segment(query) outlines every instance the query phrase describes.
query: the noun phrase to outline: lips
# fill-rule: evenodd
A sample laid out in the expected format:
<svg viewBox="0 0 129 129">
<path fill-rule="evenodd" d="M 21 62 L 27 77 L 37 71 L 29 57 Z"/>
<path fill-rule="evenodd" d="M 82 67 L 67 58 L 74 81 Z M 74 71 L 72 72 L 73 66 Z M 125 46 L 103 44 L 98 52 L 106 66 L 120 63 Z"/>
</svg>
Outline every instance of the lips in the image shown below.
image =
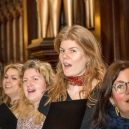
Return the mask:
<svg viewBox="0 0 129 129">
<path fill-rule="evenodd" d="M 27 89 L 28 93 L 32 93 L 36 91 L 35 89 L 28 89 L 28 91 Z"/>
<path fill-rule="evenodd" d="M 5 88 L 11 88 L 11 86 L 9 85 L 5 85 Z"/>
<path fill-rule="evenodd" d="M 71 64 L 67 63 L 63 63 L 64 67 L 67 68 L 73 66 Z"/>
</svg>

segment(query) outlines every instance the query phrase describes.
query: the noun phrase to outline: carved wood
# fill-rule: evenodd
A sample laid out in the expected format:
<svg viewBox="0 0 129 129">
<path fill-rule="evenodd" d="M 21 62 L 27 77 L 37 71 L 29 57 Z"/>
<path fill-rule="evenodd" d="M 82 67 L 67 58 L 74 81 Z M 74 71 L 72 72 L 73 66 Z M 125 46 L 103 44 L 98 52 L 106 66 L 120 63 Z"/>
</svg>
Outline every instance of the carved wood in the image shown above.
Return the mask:
<svg viewBox="0 0 129 129">
<path fill-rule="evenodd" d="M 16 1 L 8 0 L 1 0 L 0 3 L 0 16 L 1 14 L 0 21 L 0 38 L 1 44 L 0 44 L 2 51 L 0 56 L 1 56 L 0 62 L 1 61 L 4 63 L 2 64 L 7 64 L 12 61 L 17 62 L 23 62 L 24 58 L 23 51 L 23 34 L 22 36 L 23 30 L 23 24 L 22 19 L 23 15 L 22 10 L 23 12 L 22 0 L 14 0 Z"/>
<path fill-rule="evenodd" d="M 36 39 L 32 40 L 31 44 L 29 45 L 27 49 L 31 52 L 30 57 L 30 58 L 34 58 L 49 62 L 50 63 L 51 63 L 53 67 L 55 67 L 58 60 L 56 59 L 58 59 L 58 55 L 57 52 L 54 51 L 53 44 L 53 39 L 55 38 L 46 38 L 42 39 L 44 38 L 38 38 L 40 39 Z"/>
</svg>

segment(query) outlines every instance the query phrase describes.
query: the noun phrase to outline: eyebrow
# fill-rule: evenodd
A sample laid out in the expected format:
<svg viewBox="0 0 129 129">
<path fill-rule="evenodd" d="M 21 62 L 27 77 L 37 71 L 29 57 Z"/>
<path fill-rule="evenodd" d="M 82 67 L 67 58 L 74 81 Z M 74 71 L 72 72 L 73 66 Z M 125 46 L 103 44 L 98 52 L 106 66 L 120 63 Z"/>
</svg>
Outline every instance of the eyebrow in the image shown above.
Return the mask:
<svg viewBox="0 0 129 129">
<path fill-rule="evenodd" d="M 76 47 L 71 47 L 67 49 L 73 49 L 74 48 L 79 49 Z M 61 47 L 59 47 L 62 49 L 65 49 Z"/>
<path fill-rule="evenodd" d="M 18 75 L 11 75 L 11 76 L 15 76 L 18 77 Z M 8 74 L 3 75 L 5 76 L 9 76 Z"/>
<path fill-rule="evenodd" d="M 37 75 L 35 75 L 33 76 L 31 76 L 31 78 L 35 77 L 35 76 L 41 78 Z M 22 79 L 28 79 L 26 78 L 22 77 L 24 78 Z"/>
<path fill-rule="evenodd" d="M 120 80 L 117 81 L 113 83 L 124 83 L 126 81 Z"/>
</svg>

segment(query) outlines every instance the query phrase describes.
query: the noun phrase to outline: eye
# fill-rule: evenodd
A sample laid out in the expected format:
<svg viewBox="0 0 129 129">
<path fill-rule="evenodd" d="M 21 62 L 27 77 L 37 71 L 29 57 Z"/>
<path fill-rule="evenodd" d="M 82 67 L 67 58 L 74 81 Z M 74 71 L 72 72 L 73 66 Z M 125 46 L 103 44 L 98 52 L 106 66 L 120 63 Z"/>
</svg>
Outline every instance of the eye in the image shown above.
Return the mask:
<svg viewBox="0 0 129 129">
<path fill-rule="evenodd" d="M 39 79 L 37 78 L 33 78 L 34 81 L 37 81 Z"/>
<path fill-rule="evenodd" d="M 16 77 L 12 77 L 12 80 L 17 80 L 17 78 Z"/>
<path fill-rule="evenodd" d="M 124 83 L 120 83 L 116 85 L 116 87 L 118 90 L 123 89 L 124 89 L 125 86 Z"/>
<path fill-rule="evenodd" d="M 64 49 L 60 49 L 60 53 L 64 53 L 66 51 Z"/>
<path fill-rule="evenodd" d="M 73 53 L 77 51 L 73 49 L 69 50 Z"/>
<path fill-rule="evenodd" d="M 7 77 L 9 76 L 4 76 L 5 79 L 9 78 Z"/>
<path fill-rule="evenodd" d="M 27 79 L 23 79 L 23 83 L 26 83 L 27 81 Z"/>
</svg>

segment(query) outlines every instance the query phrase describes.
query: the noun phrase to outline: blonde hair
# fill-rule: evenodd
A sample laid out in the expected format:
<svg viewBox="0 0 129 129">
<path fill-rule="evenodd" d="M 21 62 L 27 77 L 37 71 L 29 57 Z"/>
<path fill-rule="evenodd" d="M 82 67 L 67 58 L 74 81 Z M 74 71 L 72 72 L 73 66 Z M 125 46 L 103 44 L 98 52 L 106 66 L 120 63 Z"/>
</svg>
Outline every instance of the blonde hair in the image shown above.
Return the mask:
<svg viewBox="0 0 129 129">
<path fill-rule="evenodd" d="M 22 85 L 21 81 L 22 77 L 22 70 L 23 64 L 17 63 L 14 63 L 10 64 L 6 66 L 5 65 L 4 72 L 4 76 L 6 73 L 10 68 L 13 69 L 17 70 L 19 75 L 19 89 L 18 90 L 19 96 L 20 98 L 20 94 L 24 91 L 22 91 Z M 10 108 L 10 109 L 17 118 L 19 115 L 19 100 L 18 100 L 15 102 L 14 103 Z M 10 105 L 11 98 L 7 95 L 4 94 L 4 102 L 7 106 Z"/>
<path fill-rule="evenodd" d="M 93 89 L 92 83 L 93 83 L 94 80 L 97 80 L 97 83 L 95 87 L 94 88 L 99 88 L 101 82 L 102 82 L 104 74 L 106 70 L 105 64 L 102 59 L 101 56 L 101 49 L 100 45 L 96 39 L 91 32 L 87 29 L 83 27 L 78 25 L 75 25 L 71 27 L 66 26 L 59 32 L 54 41 L 54 48 L 59 54 L 60 52 L 60 45 L 62 41 L 67 40 L 72 40 L 74 41 L 83 49 L 84 53 L 90 57 L 90 60 L 86 66 L 87 73 L 85 77 L 83 86 L 83 90 L 80 91 L 80 95 L 82 93 L 84 93 L 84 98 L 89 98 L 90 101 L 90 95 Z M 57 76 L 58 80 L 55 87 L 54 87 L 48 92 L 49 94 L 49 98 L 48 103 L 53 101 L 57 101 L 66 100 L 67 96 L 67 91 L 66 93 L 67 85 L 67 80 L 65 77 L 62 67 L 61 63 L 59 60 L 57 67 Z"/>
<path fill-rule="evenodd" d="M 38 72 L 45 78 L 46 84 L 46 89 L 47 87 L 46 91 L 47 90 L 53 85 L 54 85 L 56 80 L 55 79 L 55 74 L 50 64 L 49 63 L 37 60 L 28 60 L 24 65 L 22 71 L 23 76 L 22 74 L 23 77 L 25 72 L 28 69 L 33 68 Z M 28 117 L 32 117 L 34 123 L 36 124 L 40 124 L 45 118 L 45 116 L 39 112 L 38 112 L 37 108 L 35 111 L 33 107 L 33 106 L 29 100 L 25 97 L 25 94 L 22 94 L 21 98 L 20 102 L 21 100 L 21 112 L 20 110 L 21 116 L 19 117 L 23 120 L 24 120 Z"/>
</svg>

